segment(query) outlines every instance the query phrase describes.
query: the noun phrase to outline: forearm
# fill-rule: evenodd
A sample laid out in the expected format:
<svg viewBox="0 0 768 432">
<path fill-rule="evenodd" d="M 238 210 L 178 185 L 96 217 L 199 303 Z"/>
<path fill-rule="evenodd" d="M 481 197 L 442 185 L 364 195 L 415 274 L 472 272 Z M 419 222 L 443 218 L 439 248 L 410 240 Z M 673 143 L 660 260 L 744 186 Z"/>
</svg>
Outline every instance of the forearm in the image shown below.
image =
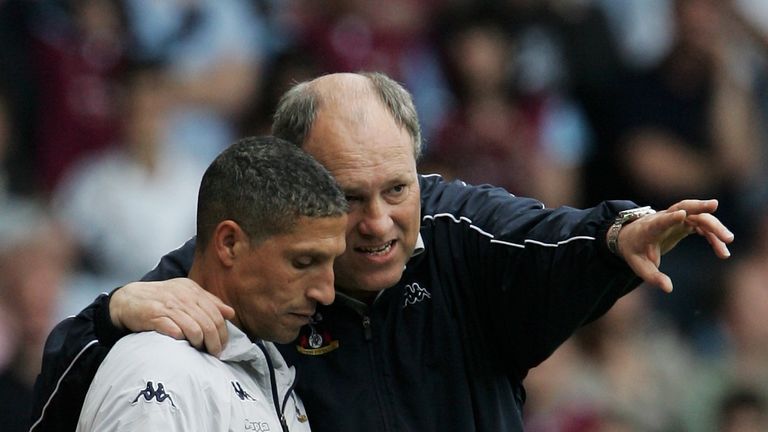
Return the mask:
<svg viewBox="0 0 768 432">
<path fill-rule="evenodd" d="M 95 301 L 94 318 L 94 324 L 95 334 L 100 343 L 108 347 L 113 346 L 119 339 L 128 334 L 130 334 L 130 330 L 126 329 L 120 322 L 119 319 L 116 319 L 111 312 L 110 307 L 113 296 L 122 288 L 117 288 L 108 295 L 101 296 Z"/>
</svg>

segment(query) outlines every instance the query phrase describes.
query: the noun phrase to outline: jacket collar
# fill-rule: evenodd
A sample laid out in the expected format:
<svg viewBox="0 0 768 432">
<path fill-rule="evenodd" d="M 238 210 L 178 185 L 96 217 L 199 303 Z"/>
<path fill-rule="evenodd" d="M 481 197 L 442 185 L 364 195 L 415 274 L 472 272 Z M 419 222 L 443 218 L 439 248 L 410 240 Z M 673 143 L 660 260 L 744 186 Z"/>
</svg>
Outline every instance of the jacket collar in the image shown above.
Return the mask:
<svg viewBox="0 0 768 432">
<path fill-rule="evenodd" d="M 417 239 L 415 247 L 411 257 L 412 258 L 424 252 L 425 248 L 425 246 L 421 233 L 419 233 Z"/>
<path fill-rule="evenodd" d="M 245 333 L 229 321 L 226 322 L 228 337 L 228 341 L 219 357 L 223 361 L 242 361 L 251 360 L 255 357 L 261 357 L 261 351 L 248 337 Z"/>
<path fill-rule="evenodd" d="M 223 361 L 228 362 L 249 361 L 260 360 L 264 358 L 264 352 L 256 344 L 261 344 L 265 349 L 269 356 L 275 369 L 279 370 L 287 366 L 282 356 L 272 342 L 260 340 L 253 341 L 240 329 L 227 320 L 228 341 L 219 357 Z"/>
</svg>

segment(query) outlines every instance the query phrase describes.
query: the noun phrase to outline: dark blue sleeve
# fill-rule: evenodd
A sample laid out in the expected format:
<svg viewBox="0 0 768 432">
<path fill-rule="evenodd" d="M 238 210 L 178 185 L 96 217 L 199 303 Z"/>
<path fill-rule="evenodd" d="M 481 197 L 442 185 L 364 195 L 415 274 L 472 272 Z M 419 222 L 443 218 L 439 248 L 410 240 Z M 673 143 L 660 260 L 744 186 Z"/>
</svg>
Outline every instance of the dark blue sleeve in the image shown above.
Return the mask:
<svg viewBox="0 0 768 432">
<path fill-rule="evenodd" d="M 128 332 L 114 326 L 109 315 L 109 302 L 111 294 L 102 294 L 75 317 L 68 318 L 58 324 L 49 335 L 44 348 L 41 372 L 38 376 L 34 388 L 32 419 L 32 431 L 70 431 L 75 430 L 82 404 L 91 382 L 99 366 L 113 345 Z M 142 281 L 156 281 L 186 276 L 192 263 L 195 239 L 191 239 L 178 249 L 163 257 L 155 268 L 142 278 Z"/>
<path fill-rule="evenodd" d="M 67 318 L 56 326 L 49 335 L 44 348 L 42 367 L 34 386 L 31 424 L 31 431 L 75 431 L 81 407 L 88 389 L 96 371 L 111 347 L 100 342 L 96 337 L 94 323 L 99 309 L 108 309 L 109 296 L 103 293 L 90 305 L 74 317 Z"/>
<path fill-rule="evenodd" d="M 631 201 L 606 201 L 590 209 L 547 208 L 536 200 L 514 196 L 502 189 L 489 186 L 474 186 L 431 178 L 422 180 L 422 224 L 432 231 L 433 246 L 444 256 L 442 269 L 459 269 L 446 283 L 456 296 L 455 304 L 462 309 L 473 334 L 479 338 L 487 339 L 493 353 L 522 376 L 546 358 L 581 326 L 601 316 L 621 297 L 639 285 L 640 281 L 622 259 L 609 252 L 604 239 L 607 229 L 620 211 L 638 206 Z"/>
<path fill-rule="evenodd" d="M 195 238 L 192 238 L 180 247 L 161 258 L 157 266 L 143 277 L 141 281 L 160 281 L 187 276 L 193 262 L 195 245 Z"/>
</svg>

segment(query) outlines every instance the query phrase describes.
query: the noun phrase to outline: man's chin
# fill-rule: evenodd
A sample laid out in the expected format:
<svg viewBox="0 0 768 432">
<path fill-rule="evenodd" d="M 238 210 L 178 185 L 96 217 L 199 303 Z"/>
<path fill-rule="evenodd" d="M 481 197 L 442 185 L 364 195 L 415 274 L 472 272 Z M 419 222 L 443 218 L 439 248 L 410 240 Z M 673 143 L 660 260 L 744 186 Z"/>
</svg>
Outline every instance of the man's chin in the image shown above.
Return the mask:
<svg viewBox="0 0 768 432">
<path fill-rule="evenodd" d="M 298 337 L 300 332 L 300 329 L 293 333 L 281 335 L 272 339 L 272 343 L 273 342 L 280 344 L 289 344 L 295 341 Z"/>
<path fill-rule="evenodd" d="M 355 285 L 358 291 L 377 293 L 393 286 L 398 282 L 402 274 L 399 272 L 388 272 L 386 273 L 382 272 L 382 274 L 372 274 L 368 277 L 357 280 Z"/>
<path fill-rule="evenodd" d="M 336 287 L 341 292 L 352 295 L 352 293 L 370 293 L 375 294 L 383 290 L 391 287 L 398 283 L 402 275 L 402 271 L 404 267 L 404 263 L 396 264 L 393 262 L 385 267 L 381 266 L 377 266 L 355 265 L 344 265 L 344 263 L 337 262 L 338 265 L 336 273 Z M 355 269 L 346 275 L 342 272 L 338 271 L 338 268 Z"/>
</svg>

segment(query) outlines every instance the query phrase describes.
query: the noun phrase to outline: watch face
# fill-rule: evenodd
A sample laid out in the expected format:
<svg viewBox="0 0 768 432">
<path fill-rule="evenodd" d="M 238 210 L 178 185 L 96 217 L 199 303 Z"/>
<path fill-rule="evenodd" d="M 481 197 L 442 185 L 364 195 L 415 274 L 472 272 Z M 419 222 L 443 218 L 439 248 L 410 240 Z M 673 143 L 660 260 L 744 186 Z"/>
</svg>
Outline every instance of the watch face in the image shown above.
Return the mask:
<svg viewBox="0 0 768 432">
<path fill-rule="evenodd" d="M 649 206 L 643 207 L 621 211 L 619 214 L 619 218 L 624 222 L 638 219 L 638 218 L 657 213 Z"/>
</svg>

